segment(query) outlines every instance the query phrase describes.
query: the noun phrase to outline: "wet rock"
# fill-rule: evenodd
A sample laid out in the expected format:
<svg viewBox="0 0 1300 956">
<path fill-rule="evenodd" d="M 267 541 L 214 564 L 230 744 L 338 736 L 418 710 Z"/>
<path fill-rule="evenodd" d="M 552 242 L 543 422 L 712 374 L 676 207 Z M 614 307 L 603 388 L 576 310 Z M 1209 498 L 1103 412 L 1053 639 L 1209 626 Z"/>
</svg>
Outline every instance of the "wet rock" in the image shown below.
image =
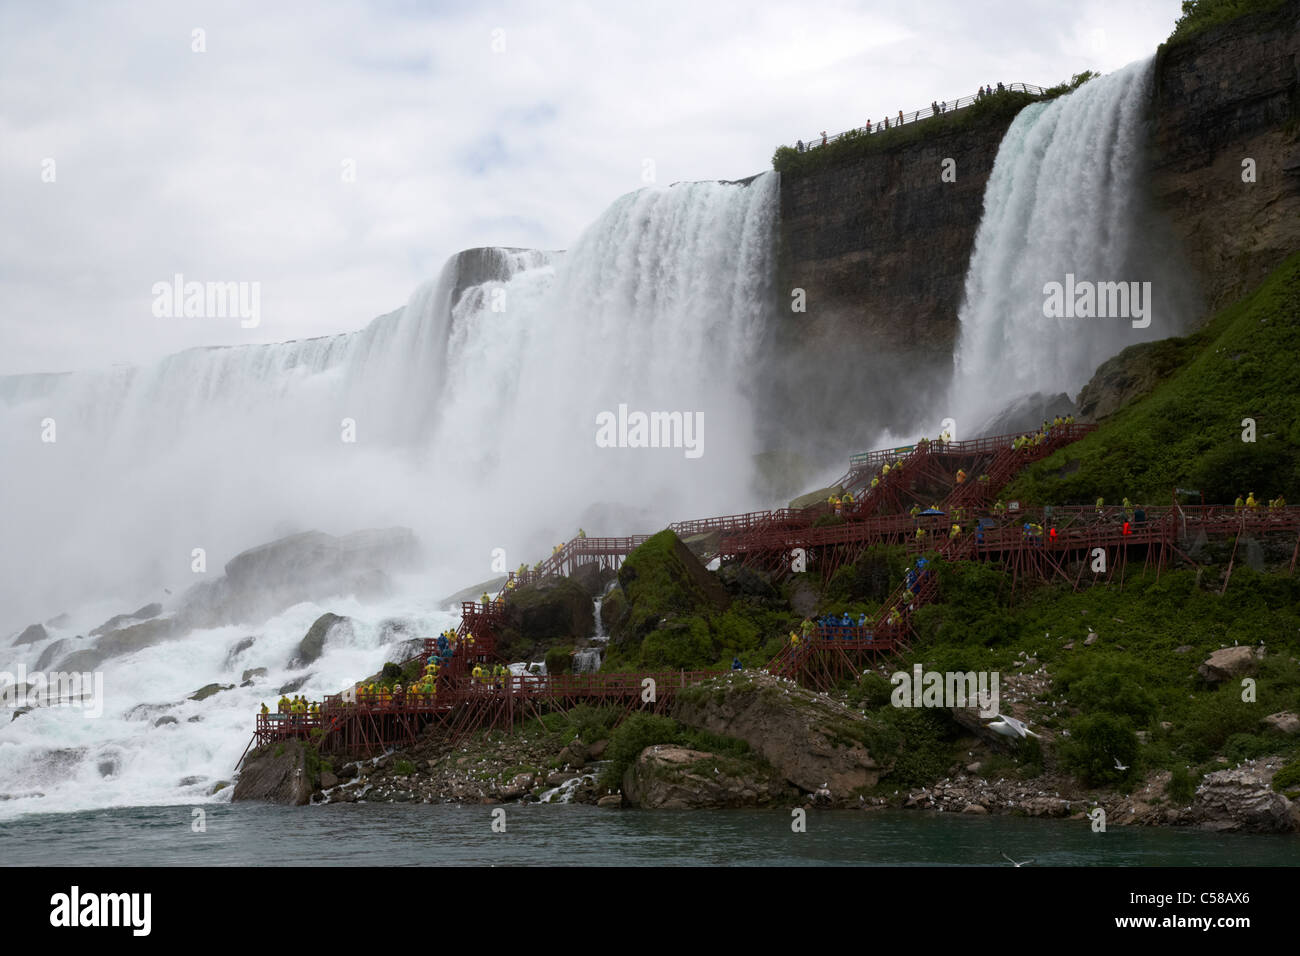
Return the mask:
<svg viewBox="0 0 1300 956">
<path fill-rule="evenodd" d="M 199 689 L 194 694 L 190 695 L 188 699 L 192 701 L 203 701 L 216 694 L 234 688 L 235 684 L 228 684 L 210 683 Z"/>
<path fill-rule="evenodd" d="M 232 799 L 236 801 L 255 800 L 290 805 L 307 805 L 314 789 L 306 771 L 304 749 L 300 741 L 293 740 L 265 749 L 246 760 L 237 779 Z"/>
<path fill-rule="evenodd" d="M 290 667 L 300 667 L 314 662 L 321 656 L 326 639 L 335 627 L 346 625 L 350 627 L 350 619 L 327 611 L 315 621 L 300 643 L 295 657 L 290 663 Z"/>
<path fill-rule="evenodd" d="M 338 776 L 331 772 L 327 771 L 322 771 L 320 777 L 319 785 L 322 790 L 328 790 L 338 785 L 340 781 Z"/>
<path fill-rule="evenodd" d="M 160 727 L 173 724 L 178 724 L 179 722 L 178 718 L 171 716 L 164 716 L 159 718 L 154 721 L 154 727 Z"/>
<path fill-rule="evenodd" d="M 978 804 L 971 803 L 965 806 L 961 812 L 967 814 L 985 815 L 989 812 L 986 808 Z"/>
<path fill-rule="evenodd" d="M 225 663 L 228 668 L 243 652 L 252 647 L 255 642 L 255 638 L 251 636 L 247 636 L 239 641 L 228 651 Z"/>
<path fill-rule="evenodd" d="M 260 667 L 244 670 L 241 677 L 241 682 L 248 682 L 257 677 L 264 677 L 268 672 L 266 667 Z"/>
<path fill-rule="evenodd" d="M 35 666 L 37 670 L 44 670 L 48 668 L 63 655 L 70 653 L 73 646 L 72 640 L 60 639 L 55 641 L 43 650 L 37 661 Z"/>
<path fill-rule="evenodd" d="M 600 797 L 595 804 L 602 808 L 621 808 L 623 800 L 621 794 L 612 794 Z"/>
<path fill-rule="evenodd" d="M 20 646 L 38 643 L 47 639 L 48 634 L 43 625 L 37 623 L 31 625 L 24 629 L 14 641 L 12 646 Z"/>
<path fill-rule="evenodd" d="M 294 679 L 286 683 L 275 692 L 280 695 L 286 695 L 297 691 L 303 687 L 315 674 L 309 673 L 300 677 Z"/>
</svg>

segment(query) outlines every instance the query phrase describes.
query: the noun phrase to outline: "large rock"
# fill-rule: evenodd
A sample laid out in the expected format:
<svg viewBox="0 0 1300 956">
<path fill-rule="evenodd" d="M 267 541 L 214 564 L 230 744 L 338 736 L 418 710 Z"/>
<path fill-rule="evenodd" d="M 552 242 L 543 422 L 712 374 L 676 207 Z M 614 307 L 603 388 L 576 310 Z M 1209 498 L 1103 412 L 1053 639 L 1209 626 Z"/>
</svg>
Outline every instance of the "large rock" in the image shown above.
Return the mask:
<svg viewBox="0 0 1300 956">
<path fill-rule="evenodd" d="M 619 585 L 626 602 L 626 612 L 612 623 L 611 638 L 618 643 L 639 643 L 648 633 L 679 618 L 722 611 L 729 606 L 731 598 L 716 576 L 707 570 L 699 560 L 670 529 L 651 537 L 627 557 L 618 572 Z"/>
<path fill-rule="evenodd" d="M 511 591 L 506 601 L 503 623 L 498 633 L 498 652 L 510 659 L 537 660 L 550 648 L 562 644 L 572 645 L 590 636 L 593 632 L 595 623 L 592 598 L 589 592 L 575 581 L 560 577 L 550 577 L 531 586 Z"/>
<path fill-rule="evenodd" d="M 1254 648 L 1247 646 L 1233 646 L 1219 649 L 1212 653 L 1197 669 L 1200 674 L 1208 683 L 1219 683 L 1254 671 L 1258 655 L 1262 657 L 1262 648 L 1257 652 Z"/>
<path fill-rule="evenodd" d="M 1300 60 L 1300 5 L 1293 0 L 1271 10 L 1230 19 L 1162 49 L 1156 63 L 1151 116 L 1149 190 L 1174 233 L 1174 245 L 1183 247 L 1213 309 L 1221 308 L 1254 288 L 1300 245 L 1300 176 L 1293 172 L 1296 150 L 1293 126 L 1297 105 L 1297 64 Z M 1255 160 L 1255 181 L 1243 184 L 1243 159 Z"/>
<path fill-rule="evenodd" d="M 367 601 L 388 593 L 389 575 L 414 569 L 421 555 L 414 534 L 406 528 L 360 531 L 340 537 L 314 531 L 297 534 L 242 552 L 226 563 L 222 578 L 195 585 L 183 595 L 177 615 L 187 629 L 259 622 L 295 604 L 305 602 L 317 603 L 341 596 L 354 596 Z"/>
<path fill-rule="evenodd" d="M 1266 716 L 1262 722 L 1266 726 L 1285 734 L 1295 734 L 1300 733 L 1300 716 L 1292 712 L 1283 711 Z"/>
<path fill-rule="evenodd" d="M 74 645 L 72 641 L 67 639 L 60 639 L 55 641 L 43 650 L 37 661 L 35 666 L 37 670 L 44 670 L 48 668 L 63 655 L 70 653 Z"/>
<path fill-rule="evenodd" d="M 43 625 L 37 623 L 29 626 L 23 630 L 13 643 L 13 646 L 19 646 L 35 644 L 45 640 L 49 636 Z"/>
<path fill-rule="evenodd" d="M 807 493 L 791 500 L 788 506 L 792 509 L 799 510 L 822 504 L 826 504 L 831 496 L 843 496 L 843 486 L 836 484 Z"/>
<path fill-rule="evenodd" d="M 289 805 L 306 805 L 316 785 L 307 771 L 304 747 L 299 741 L 287 741 L 269 747 L 247 759 L 239 773 L 232 798 L 235 801 L 261 801 Z"/>
<path fill-rule="evenodd" d="M 90 632 L 90 636 L 99 636 L 118 629 L 132 621 L 142 621 L 151 619 L 156 617 L 161 613 L 162 607 L 160 603 L 152 603 L 144 606 L 132 613 L 115 615 L 106 622 Z"/>
<path fill-rule="evenodd" d="M 657 745 L 646 748 L 625 773 L 622 783 L 623 797 L 630 806 L 648 809 L 692 809 L 766 806 L 778 801 L 790 799 L 793 795 L 778 776 L 770 772 L 760 773 L 755 762 L 721 757 L 711 753 L 667 745 Z"/>
<path fill-rule="evenodd" d="M 1293 832 L 1300 828 L 1300 810 L 1282 794 L 1271 790 L 1272 771 L 1258 765 L 1247 765 L 1239 768 L 1227 769 L 1207 774 L 1198 788 L 1188 817 L 1189 821 L 1204 828 L 1222 831 L 1239 831 L 1282 833 Z"/>
<path fill-rule="evenodd" d="M 291 667 L 300 667 L 314 662 L 321 656 L 326 639 L 336 626 L 345 625 L 350 626 L 350 619 L 327 611 L 315 621 L 298 646 L 297 652 L 290 664 Z"/>
<path fill-rule="evenodd" d="M 726 676 L 676 693 L 671 715 L 684 724 L 743 740 L 791 784 L 808 793 L 827 789 L 835 799 L 844 799 L 855 789 L 876 785 L 883 770 L 864 745 L 868 724 L 862 713 L 762 672 L 748 671 L 739 676 Z"/>
</svg>

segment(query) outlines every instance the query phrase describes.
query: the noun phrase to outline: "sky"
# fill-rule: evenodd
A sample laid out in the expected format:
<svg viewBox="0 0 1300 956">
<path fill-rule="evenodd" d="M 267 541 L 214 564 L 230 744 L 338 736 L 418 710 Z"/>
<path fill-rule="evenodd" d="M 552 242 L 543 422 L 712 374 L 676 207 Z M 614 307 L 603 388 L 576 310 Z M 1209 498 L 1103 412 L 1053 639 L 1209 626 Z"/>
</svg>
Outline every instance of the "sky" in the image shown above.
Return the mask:
<svg viewBox="0 0 1300 956">
<path fill-rule="evenodd" d="M 0 3 L 0 375 L 144 363 L 187 347 L 298 339 L 356 329 L 398 307 L 457 250 L 487 245 L 566 249 L 620 194 L 684 180 L 740 179 L 768 169 L 775 147 L 975 92 L 985 82 L 1056 84 L 1087 68 L 1107 72 L 1152 54 L 1179 17 L 1179 0 L 855 3 L 620 2 L 237 2 Z M 257 284 L 257 325 L 237 317 L 157 315 L 155 284 L 186 281 Z"/>
</svg>

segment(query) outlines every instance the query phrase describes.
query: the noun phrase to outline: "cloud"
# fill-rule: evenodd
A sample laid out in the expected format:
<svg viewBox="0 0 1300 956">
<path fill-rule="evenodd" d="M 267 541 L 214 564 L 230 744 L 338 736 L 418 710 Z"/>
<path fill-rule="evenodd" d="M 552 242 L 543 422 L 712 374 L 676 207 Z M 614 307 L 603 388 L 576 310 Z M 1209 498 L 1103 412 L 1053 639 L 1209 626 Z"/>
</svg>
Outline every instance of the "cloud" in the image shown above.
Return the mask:
<svg viewBox="0 0 1300 956">
<path fill-rule="evenodd" d="M 774 146 L 968 93 L 987 81 L 1055 83 L 1084 68 L 1111 70 L 1152 51 L 1178 16 L 1177 0 L 1142 6 L 1109 2 L 1008 4 L 1000 11 L 966 3 L 757 5 L 736 2 L 633 4 L 551 3 L 173 3 L 5 5 L 0 16 L 0 216 L 8 226 L 0 236 L 0 374 L 143 362 L 189 346 L 298 338 L 353 329 L 398 306 L 457 249 L 490 244 L 566 248 L 617 196 L 643 186 L 648 167 L 659 184 L 692 179 L 736 179 L 767 169 Z M 262 282 L 264 321 L 253 330 L 225 320 L 159 320 L 150 315 L 150 287 L 178 272 L 197 280 Z M 41 182 L 42 162 L 55 161 L 56 182 Z M 202 29 L 206 52 L 193 52 L 194 30 Z"/>
</svg>

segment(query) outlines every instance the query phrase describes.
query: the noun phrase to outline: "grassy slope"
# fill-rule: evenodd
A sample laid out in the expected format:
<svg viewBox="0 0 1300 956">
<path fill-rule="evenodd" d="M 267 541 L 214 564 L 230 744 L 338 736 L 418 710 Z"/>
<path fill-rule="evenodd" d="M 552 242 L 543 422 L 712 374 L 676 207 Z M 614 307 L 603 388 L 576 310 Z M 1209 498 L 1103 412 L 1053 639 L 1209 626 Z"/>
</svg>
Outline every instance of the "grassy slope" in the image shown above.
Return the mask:
<svg viewBox="0 0 1300 956">
<path fill-rule="evenodd" d="M 1300 352 L 1300 255 L 1293 254 L 1253 293 L 1219 313 L 1205 328 L 1186 338 L 1157 345 L 1194 356 L 1147 395 L 1102 422 L 1098 431 L 1032 467 L 1009 487 L 1004 496 L 1036 504 L 1091 503 L 1099 494 L 1115 504 L 1124 496 L 1150 503 L 1168 503 L 1173 486 L 1203 490 L 1206 502 L 1228 502 L 1253 490 L 1265 500 L 1282 492 L 1293 503 L 1298 501 L 1297 473 L 1300 469 L 1300 376 L 1295 365 Z M 1252 444 L 1242 442 L 1242 420 L 1255 419 L 1258 439 Z"/>
</svg>

